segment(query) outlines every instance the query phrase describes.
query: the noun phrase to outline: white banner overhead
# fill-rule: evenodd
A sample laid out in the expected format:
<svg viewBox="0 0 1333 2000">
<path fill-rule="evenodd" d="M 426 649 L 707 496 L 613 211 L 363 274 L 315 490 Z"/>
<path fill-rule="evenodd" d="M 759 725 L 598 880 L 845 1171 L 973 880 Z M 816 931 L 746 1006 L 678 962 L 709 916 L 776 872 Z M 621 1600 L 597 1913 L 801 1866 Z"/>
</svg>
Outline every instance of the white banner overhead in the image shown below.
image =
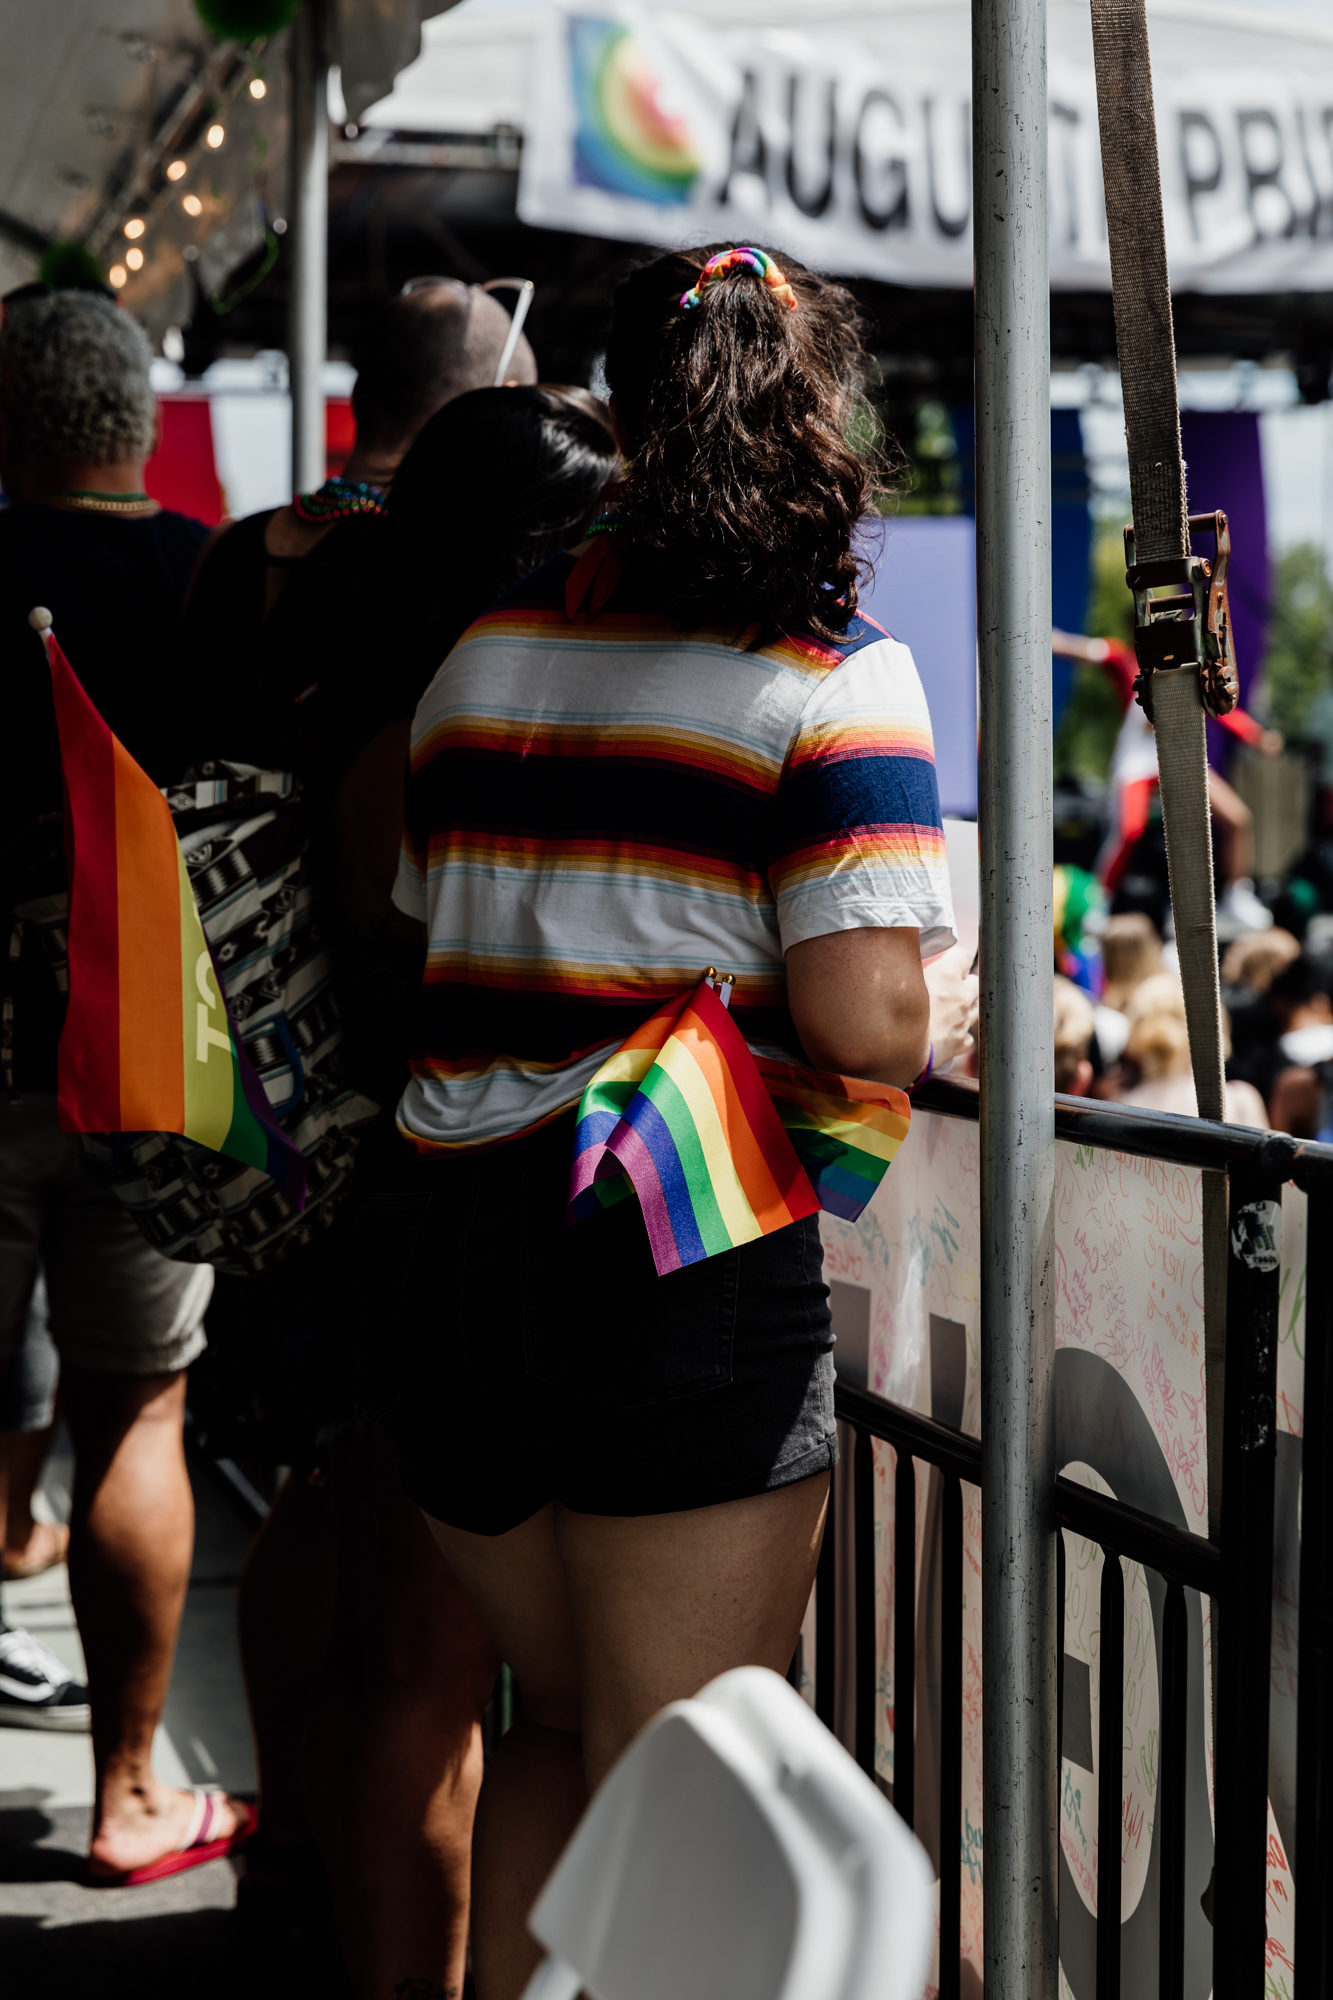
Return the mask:
<svg viewBox="0 0 1333 2000">
<path fill-rule="evenodd" d="M 533 224 L 668 246 L 721 240 L 779 246 L 823 269 L 919 286 L 969 287 L 972 281 L 969 10 L 951 0 L 876 19 L 815 9 L 799 27 L 729 23 L 611 0 L 553 8 L 533 64 L 518 211 Z M 1173 286 L 1218 293 L 1333 290 L 1333 36 L 1265 25 L 1225 28 L 1182 9 L 1154 22 L 1154 77 Z M 1052 283 L 1067 290 L 1109 288 L 1092 55 L 1068 32 L 1050 60 Z"/>
</svg>

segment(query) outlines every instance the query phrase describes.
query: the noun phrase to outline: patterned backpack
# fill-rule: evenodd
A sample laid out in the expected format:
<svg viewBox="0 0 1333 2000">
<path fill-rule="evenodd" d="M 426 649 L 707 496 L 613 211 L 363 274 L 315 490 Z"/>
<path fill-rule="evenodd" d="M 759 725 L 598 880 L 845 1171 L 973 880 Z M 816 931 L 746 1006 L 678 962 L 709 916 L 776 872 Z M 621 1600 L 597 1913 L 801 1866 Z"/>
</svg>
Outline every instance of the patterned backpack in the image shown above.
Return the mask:
<svg viewBox="0 0 1333 2000">
<path fill-rule="evenodd" d="M 379 1111 L 375 1102 L 351 1089 L 341 1076 L 342 1036 L 330 951 L 316 895 L 309 825 L 298 782 L 289 775 L 223 762 L 204 765 L 166 793 L 200 914 L 234 1026 L 284 1130 L 303 1151 L 307 1172 L 306 1208 L 298 1212 L 265 1174 L 171 1133 L 81 1136 L 85 1164 L 128 1208 L 148 1240 L 165 1255 L 242 1276 L 262 1271 L 327 1228 L 345 1196 L 358 1139 Z M 64 895 L 20 908 L 19 916 L 42 930 L 58 984 L 67 985 Z"/>
</svg>

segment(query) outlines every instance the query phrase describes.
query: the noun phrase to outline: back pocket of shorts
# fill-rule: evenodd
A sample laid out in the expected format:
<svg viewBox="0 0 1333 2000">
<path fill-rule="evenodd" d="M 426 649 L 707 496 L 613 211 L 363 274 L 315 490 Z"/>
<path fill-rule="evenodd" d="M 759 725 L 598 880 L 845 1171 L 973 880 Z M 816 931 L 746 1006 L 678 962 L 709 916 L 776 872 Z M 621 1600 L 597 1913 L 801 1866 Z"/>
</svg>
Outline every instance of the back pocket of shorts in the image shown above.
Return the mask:
<svg viewBox="0 0 1333 2000">
<path fill-rule="evenodd" d="M 548 1272 L 542 1285 L 533 1272 L 524 1286 L 524 1352 L 529 1377 L 608 1408 L 644 1407 L 725 1386 L 732 1381 L 738 1281 L 736 1252 L 725 1252 L 660 1278 L 655 1272 L 638 1204 L 627 1202 L 565 1230 L 559 1272 Z"/>
</svg>

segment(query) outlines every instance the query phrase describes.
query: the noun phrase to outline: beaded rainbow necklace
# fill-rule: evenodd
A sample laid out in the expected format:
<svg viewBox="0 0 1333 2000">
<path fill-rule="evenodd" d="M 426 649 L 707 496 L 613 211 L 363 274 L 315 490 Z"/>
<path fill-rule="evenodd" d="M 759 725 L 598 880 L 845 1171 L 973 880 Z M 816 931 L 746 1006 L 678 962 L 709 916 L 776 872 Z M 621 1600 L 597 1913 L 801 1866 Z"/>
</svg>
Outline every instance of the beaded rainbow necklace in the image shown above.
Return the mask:
<svg viewBox="0 0 1333 2000">
<path fill-rule="evenodd" d="M 298 519 L 308 524 L 323 526 L 352 518 L 384 514 L 387 501 L 387 490 L 370 482 L 354 481 L 335 475 L 326 480 L 318 489 L 296 495 L 291 503 Z"/>
</svg>

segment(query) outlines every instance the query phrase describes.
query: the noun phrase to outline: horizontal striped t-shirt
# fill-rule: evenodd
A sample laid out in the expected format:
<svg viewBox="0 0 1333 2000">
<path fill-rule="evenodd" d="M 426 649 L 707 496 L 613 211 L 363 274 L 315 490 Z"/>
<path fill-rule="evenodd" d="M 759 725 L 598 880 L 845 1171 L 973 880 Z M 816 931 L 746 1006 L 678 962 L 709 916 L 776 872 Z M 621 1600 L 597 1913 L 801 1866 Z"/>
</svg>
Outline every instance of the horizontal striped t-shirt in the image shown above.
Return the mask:
<svg viewBox="0 0 1333 2000">
<path fill-rule="evenodd" d="M 437 674 L 415 713 L 403 856 L 394 901 L 428 926 L 427 964 L 400 1127 L 425 1150 L 491 1142 L 520 1133 L 576 1103 L 603 1056 L 664 1001 L 694 985 L 709 965 L 735 976 L 733 1014 L 755 1047 L 798 1052 L 785 1001 L 784 950 L 805 939 L 860 926 L 920 928 L 923 957 L 952 942 L 952 912 L 927 706 L 910 651 L 860 616 L 837 641 L 787 637 L 749 651 L 733 637 L 680 630 L 623 577 L 596 615 L 579 605 L 605 544 L 586 557 L 560 556 L 513 589 L 467 631 Z"/>
</svg>

